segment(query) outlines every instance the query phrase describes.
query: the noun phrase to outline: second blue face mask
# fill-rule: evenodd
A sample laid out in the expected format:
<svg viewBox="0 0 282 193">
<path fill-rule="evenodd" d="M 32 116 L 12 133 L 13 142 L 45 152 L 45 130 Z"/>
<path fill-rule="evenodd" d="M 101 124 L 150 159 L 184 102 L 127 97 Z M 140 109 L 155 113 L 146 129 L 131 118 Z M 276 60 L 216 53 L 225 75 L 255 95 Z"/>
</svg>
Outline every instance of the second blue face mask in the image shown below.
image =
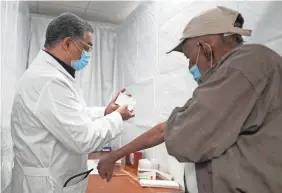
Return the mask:
<svg viewBox="0 0 282 193">
<path fill-rule="evenodd" d="M 197 55 L 196 63 L 191 67 L 190 72 L 193 76 L 194 80 L 197 82 L 199 82 L 202 75 L 199 69 L 198 65 L 198 61 L 201 47 L 199 47 Z M 211 53 L 211 69 L 214 65 L 213 64 L 212 51 L 211 46 L 209 44 L 205 43 L 210 49 Z"/>
<path fill-rule="evenodd" d="M 198 82 L 200 80 L 201 76 L 201 75 L 197 62 L 198 64 L 198 60 L 201 47 L 199 47 L 198 50 L 197 56 L 196 63 L 191 67 L 190 72 L 192 75 L 195 81 Z"/>
<path fill-rule="evenodd" d="M 190 73 L 191 73 L 195 81 L 198 82 L 199 81 L 201 77 L 201 73 L 200 72 L 197 64 L 194 64 L 192 68 L 190 69 Z"/>
</svg>

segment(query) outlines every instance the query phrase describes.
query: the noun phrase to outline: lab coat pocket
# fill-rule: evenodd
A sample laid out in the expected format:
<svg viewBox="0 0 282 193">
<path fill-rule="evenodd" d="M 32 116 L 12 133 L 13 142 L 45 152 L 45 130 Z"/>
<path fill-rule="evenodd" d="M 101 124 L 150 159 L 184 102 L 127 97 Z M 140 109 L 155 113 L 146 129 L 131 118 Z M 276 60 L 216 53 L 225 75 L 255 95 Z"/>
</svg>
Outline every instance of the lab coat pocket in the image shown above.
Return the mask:
<svg viewBox="0 0 282 193">
<path fill-rule="evenodd" d="M 63 188 L 63 193 L 85 193 L 87 187 L 88 181 L 88 177 L 86 177 L 86 178 L 82 180 L 76 184 L 69 186 Z"/>
</svg>

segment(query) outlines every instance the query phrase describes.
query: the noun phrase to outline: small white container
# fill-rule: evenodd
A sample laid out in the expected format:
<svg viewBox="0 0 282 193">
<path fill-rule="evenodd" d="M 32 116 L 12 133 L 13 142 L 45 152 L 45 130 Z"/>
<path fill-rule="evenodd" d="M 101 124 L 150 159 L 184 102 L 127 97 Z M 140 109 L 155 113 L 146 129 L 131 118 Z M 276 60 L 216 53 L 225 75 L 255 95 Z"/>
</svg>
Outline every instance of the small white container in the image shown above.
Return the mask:
<svg viewBox="0 0 282 193">
<path fill-rule="evenodd" d="M 140 159 L 138 163 L 138 169 L 151 169 L 152 167 L 151 161 L 147 159 Z"/>
</svg>

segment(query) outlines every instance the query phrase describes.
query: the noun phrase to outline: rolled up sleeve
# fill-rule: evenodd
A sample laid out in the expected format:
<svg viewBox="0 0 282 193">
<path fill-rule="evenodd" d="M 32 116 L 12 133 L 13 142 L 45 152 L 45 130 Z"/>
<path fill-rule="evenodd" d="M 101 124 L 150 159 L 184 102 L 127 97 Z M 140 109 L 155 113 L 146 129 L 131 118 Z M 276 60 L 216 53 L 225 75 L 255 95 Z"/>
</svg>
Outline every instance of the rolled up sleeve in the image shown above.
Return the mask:
<svg viewBox="0 0 282 193">
<path fill-rule="evenodd" d="M 198 87 L 194 92 L 193 96 L 184 107 L 174 109 L 174 110 L 169 118 L 165 128 L 165 142 L 168 153 L 176 158 L 179 162 L 193 162 L 195 163 L 207 161 L 217 157 L 224 153 L 231 145 L 235 143 L 243 125 L 255 104 L 258 97 L 253 86 L 245 76 L 239 70 L 229 67 L 218 73 L 209 80 Z"/>
</svg>

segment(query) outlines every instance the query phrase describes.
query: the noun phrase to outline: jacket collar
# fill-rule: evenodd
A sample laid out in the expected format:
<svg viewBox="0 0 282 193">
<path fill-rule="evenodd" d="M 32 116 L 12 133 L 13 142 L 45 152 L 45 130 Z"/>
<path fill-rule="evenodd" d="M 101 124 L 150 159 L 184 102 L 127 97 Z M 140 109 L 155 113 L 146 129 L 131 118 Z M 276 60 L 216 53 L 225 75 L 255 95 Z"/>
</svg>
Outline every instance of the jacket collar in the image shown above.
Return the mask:
<svg viewBox="0 0 282 193">
<path fill-rule="evenodd" d="M 75 81 L 75 80 L 58 61 L 46 52 L 44 50 L 40 50 L 39 55 L 38 53 L 38 58 L 39 58 L 55 68 L 65 75 L 65 76 L 73 82 Z"/>
<path fill-rule="evenodd" d="M 241 47 L 242 46 L 239 46 L 235 48 L 227 53 L 222 57 L 220 61 L 218 61 L 216 65 L 215 65 L 204 74 L 200 79 L 198 83 L 199 85 L 205 82 L 211 77 L 213 73 L 223 65 L 225 61 L 237 51 L 237 49 Z"/>
<path fill-rule="evenodd" d="M 59 63 L 60 63 L 63 68 L 74 78 L 75 78 L 75 71 L 72 67 L 61 60 L 52 54 L 45 50 L 44 51 L 46 52 L 50 55 Z"/>
</svg>

